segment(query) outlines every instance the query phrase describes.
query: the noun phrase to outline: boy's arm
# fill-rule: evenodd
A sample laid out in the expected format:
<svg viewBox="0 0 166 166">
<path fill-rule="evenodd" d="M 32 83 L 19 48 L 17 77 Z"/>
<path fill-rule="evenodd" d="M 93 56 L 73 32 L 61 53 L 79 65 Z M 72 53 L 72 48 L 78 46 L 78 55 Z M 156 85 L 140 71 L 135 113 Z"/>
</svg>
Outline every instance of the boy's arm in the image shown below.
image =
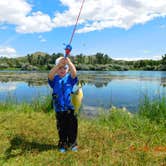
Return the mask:
<svg viewBox="0 0 166 166">
<path fill-rule="evenodd" d="M 48 75 L 48 79 L 52 81 L 53 80 L 55 75 L 57 72 L 59 67 L 58 66 L 54 66 L 50 71 Z"/>
<path fill-rule="evenodd" d="M 75 66 L 67 56 L 66 61 L 67 65 L 68 64 L 71 74 L 71 77 L 74 79 L 77 75 L 76 67 Z"/>
</svg>

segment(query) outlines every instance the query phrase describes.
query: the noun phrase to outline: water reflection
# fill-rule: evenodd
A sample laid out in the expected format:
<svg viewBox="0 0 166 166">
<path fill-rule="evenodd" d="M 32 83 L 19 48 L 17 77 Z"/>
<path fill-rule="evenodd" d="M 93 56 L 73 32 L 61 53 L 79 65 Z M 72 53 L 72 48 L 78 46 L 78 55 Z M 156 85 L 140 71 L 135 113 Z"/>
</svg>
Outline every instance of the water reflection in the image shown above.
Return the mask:
<svg viewBox="0 0 166 166">
<path fill-rule="evenodd" d="M 40 86 L 48 84 L 47 83 L 47 81 L 40 81 L 32 80 L 28 80 L 24 82 L 28 82 L 27 83 L 29 87 L 34 86 Z"/>
<path fill-rule="evenodd" d="M 162 77 L 160 83 L 161 86 L 166 87 L 166 77 Z"/>
<path fill-rule="evenodd" d="M 132 72 L 134 71 L 111 72 L 107 72 L 93 71 L 95 72 L 89 71 L 83 72 L 78 72 L 78 75 L 80 82 L 81 80 L 84 85 L 86 84 L 94 86 L 97 88 L 100 88 L 107 87 L 109 83 L 113 80 L 136 79 L 136 80 L 145 81 L 155 81 L 160 82 L 160 85 L 164 87 L 166 86 L 166 72 L 155 72 L 137 71 Z M 49 73 L 37 73 L 33 72 L 33 73 L 22 72 L 14 73 L 0 72 L 0 82 L 2 83 L 23 81 L 29 84 L 27 85 L 30 86 L 39 86 L 46 85 L 47 83 L 47 74 Z"/>
<path fill-rule="evenodd" d="M 128 71 L 126 72 L 78 72 L 78 76 L 83 86 L 84 97 L 83 102 L 84 108 L 88 108 L 88 110 L 96 110 L 97 107 L 108 108 L 113 105 L 119 107 L 126 107 L 130 110 L 136 110 L 138 107 L 140 101 L 143 97 L 143 95 L 148 94 L 152 98 L 158 95 L 166 95 L 166 72 L 144 72 L 142 71 L 138 72 Z M 4 101 L 7 96 L 9 92 L 11 94 L 20 101 L 30 101 L 33 99 L 43 95 L 50 95 L 52 91 L 47 82 L 47 73 L 5 73 L 0 73 L 0 101 Z"/>
<path fill-rule="evenodd" d="M 6 82 L 8 83 L 5 82 L 3 83 L 1 83 L 0 86 L 0 92 L 8 92 L 16 90 L 18 83 L 14 82 Z"/>
</svg>

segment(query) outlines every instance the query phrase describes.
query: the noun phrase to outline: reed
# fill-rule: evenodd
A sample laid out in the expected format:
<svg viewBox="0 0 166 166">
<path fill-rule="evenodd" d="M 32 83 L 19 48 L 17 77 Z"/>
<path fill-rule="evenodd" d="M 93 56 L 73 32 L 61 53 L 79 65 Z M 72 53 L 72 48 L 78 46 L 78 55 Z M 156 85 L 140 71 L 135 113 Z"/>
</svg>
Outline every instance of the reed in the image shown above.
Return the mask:
<svg viewBox="0 0 166 166">
<path fill-rule="evenodd" d="M 151 120 L 152 121 L 156 121 L 158 123 L 165 123 L 166 125 L 166 98 L 164 95 L 163 97 L 159 96 L 154 100 L 150 100 L 147 96 L 145 96 L 143 101 L 141 101 L 140 105 L 139 112 L 138 112 L 140 116 L 145 117 Z"/>
</svg>

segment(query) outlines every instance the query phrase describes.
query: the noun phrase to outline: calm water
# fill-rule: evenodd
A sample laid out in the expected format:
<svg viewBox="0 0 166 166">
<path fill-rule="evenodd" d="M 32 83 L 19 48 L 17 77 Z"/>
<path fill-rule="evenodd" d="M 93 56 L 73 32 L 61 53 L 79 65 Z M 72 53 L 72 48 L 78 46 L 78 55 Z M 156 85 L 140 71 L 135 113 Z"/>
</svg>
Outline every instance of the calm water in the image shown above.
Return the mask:
<svg viewBox="0 0 166 166">
<path fill-rule="evenodd" d="M 84 80 L 83 91 L 84 92 L 83 107 L 87 110 L 95 110 L 96 107 L 103 107 L 107 109 L 113 105 L 117 107 L 127 107 L 130 111 L 134 111 L 138 110 L 139 103 L 143 99 L 144 95 L 148 95 L 151 100 L 159 96 L 166 96 L 166 72 L 154 71 L 114 71 L 104 72 L 82 71 L 78 73 L 80 80 Z M 51 90 L 47 84 L 43 82 L 43 83 L 38 84 L 34 82 L 28 81 L 28 82 L 13 80 L 15 81 L 7 81 L 3 82 L 0 76 L 0 101 L 4 101 L 10 98 L 16 101 L 20 102 L 24 101 L 29 102 L 37 98 L 51 94 Z"/>
</svg>

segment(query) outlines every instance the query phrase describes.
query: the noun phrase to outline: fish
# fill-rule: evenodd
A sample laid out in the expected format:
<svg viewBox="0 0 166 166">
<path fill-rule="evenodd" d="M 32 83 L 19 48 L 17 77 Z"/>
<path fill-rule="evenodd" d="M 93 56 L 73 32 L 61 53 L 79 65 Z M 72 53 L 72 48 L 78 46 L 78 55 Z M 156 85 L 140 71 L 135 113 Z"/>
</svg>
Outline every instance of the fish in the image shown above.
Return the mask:
<svg viewBox="0 0 166 166">
<path fill-rule="evenodd" d="M 77 87 L 74 89 L 76 89 L 71 95 L 71 101 L 74 107 L 75 113 L 78 114 L 82 103 L 83 96 L 83 92 L 81 83 L 78 83 Z"/>
</svg>

